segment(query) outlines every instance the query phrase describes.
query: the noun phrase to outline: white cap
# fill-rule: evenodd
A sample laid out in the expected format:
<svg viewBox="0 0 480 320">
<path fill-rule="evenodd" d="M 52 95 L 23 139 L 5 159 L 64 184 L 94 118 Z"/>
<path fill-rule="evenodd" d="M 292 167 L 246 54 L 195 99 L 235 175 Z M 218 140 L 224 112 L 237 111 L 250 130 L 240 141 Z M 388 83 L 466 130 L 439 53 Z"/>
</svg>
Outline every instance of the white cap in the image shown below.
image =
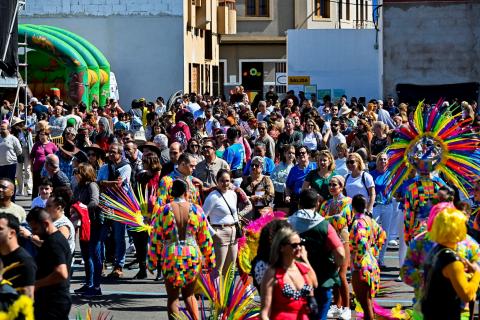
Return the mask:
<svg viewBox="0 0 480 320">
<path fill-rule="evenodd" d="M 31 98 L 29 103 L 38 103 L 38 99 L 35 97 L 33 97 Z"/>
<path fill-rule="evenodd" d="M 159 148 L 163 150 L 164 149 L 168 148 L 168 138 L 163 134 L 159 134 L 155 136 L 153 142 L 159 146 Z"/>
</svg>

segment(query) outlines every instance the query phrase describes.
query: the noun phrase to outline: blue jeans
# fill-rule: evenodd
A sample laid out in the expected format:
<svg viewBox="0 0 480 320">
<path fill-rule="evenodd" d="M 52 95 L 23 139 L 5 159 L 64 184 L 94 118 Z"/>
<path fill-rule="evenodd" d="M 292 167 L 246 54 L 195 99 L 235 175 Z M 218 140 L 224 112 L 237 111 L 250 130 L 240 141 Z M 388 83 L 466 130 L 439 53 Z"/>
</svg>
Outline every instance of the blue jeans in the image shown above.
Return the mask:
<svg viewBox="0 0 480 320">
<path fill-rule="evenodd" d="M 92 259 L 90 255 L 90 241 L 84 240 L 80 240 L 80 249 L 83 261 L 84 261 L 85 277 L 85 283 L 88 287 L 92 287 L 93 285 L 93 272 L 94 268 Z"/>
<path fill-rule="evenodd" d="M 332 300 L 333 292 L 332 288 L 324 288 L 320 287 L 314 290 L 314 295 L 318 305 L 318 320 L 326 320 L 327 318 L 327 314 L 329 310 Z"/>
<path fill-rule="evenodd" d="M 114 267 L 119 267 L 123 268 L 124 264 L 125 264 L 126 250 L 125 235 L 126 229 L 126 225 L 115 221 L 112 224 L 113 233 L 113 237 L 115 242 L 115 263 Z"/>
<path fill-rule="evenodd" d="M 103 257 L 104 243 L 106 236 L 106 228 L 104 225 L 96 224 L 91 224 L 91 230 L 90 241 L 88 242 L 89 262 L 85 261 L 86 283 L 94 287 L 98 287 L 100 286 L 102 270 L 103 270 Z M 90 265 L 90 270 L 94 271 L 87 275 L 87 265 Z M 82 255 L 83 257 L 83 250 Z"/>
</svg>

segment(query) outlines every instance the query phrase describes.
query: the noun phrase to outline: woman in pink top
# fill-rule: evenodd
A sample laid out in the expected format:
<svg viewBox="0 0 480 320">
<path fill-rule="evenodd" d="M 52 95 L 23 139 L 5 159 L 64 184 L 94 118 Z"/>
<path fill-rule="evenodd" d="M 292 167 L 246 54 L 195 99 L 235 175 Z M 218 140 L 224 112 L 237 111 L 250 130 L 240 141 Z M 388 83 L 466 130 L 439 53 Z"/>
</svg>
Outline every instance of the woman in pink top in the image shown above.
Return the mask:
<svg viewBox="0 0 480 320">
<path fill-rule="evenodd" d="M 47 155 L 51 154 L 55 154 L 58 150 L 57 146 L 52 142 L 50 140 L 50 135 L 49 128 L 45 128 L 37 132 L 36 142 L 33 146 L 30 154 L 30 158 L 32 162 L 31 166 L 33 174 L 33 178 L 32 199 L 38 196 L 38 189 L 41 176 L 41 172 L 45 162 Z"/>
</svg>

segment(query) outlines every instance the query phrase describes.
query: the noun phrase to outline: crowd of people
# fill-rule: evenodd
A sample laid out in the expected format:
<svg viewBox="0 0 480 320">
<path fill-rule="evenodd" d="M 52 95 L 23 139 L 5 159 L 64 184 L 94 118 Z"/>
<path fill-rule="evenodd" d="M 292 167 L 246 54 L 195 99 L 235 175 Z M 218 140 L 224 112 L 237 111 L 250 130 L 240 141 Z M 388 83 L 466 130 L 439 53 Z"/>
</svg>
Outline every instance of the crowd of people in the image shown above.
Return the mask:
<svg viewBox="0 0 480 320">
<path fill-rule="evenodd" d="M 319 100 L 314 94 L 309 98 L 291 91 L 280 98 L 272 87 L 264 96 L 260 93 L 252 102 L 240 86 L 228 99 L 198 94 L 186 94 L 167 105 L 161 96 L 151 103 L 142 98 L 134 100 L 127 109 L 112 99 L 104 106 L 70 105 L 56 97 L 31 98 L 29 104 L 14 110 L 7 100 L 1 108 L 0 146 L 0 263 L 6 268 L 1 285 L 14 287 L 19 295 L 33 298 L 35 319 L 68 319 L 71 303 L 69 279 L 72 273 L 72 256 L 79 249 L 84 264 L 85 284 L 73 292 L 88 297 L 102 296 L 102 278 L 118 279 L 124 277 L 127 252 L 134 252 L 139 271 L 133 279 L 146 279 L 149 271 L 165 281 L 169 316 L 179 313 L 180 291 L 192 319 L 200 318 L 194 286 L 200 272 L 213 272 L 217 277 L 225 276 L 238 255 L 238 241 L 242 234 L 242 226 L 273 210 L 287 212 L 287 220 L 273 220 L 262 229 L 256 258 L 252 262 L 251 276 L 261 298 L 260 319 L 352 319 L 349 276 L 356 298 L 364 312 L 364 319 L 374 319 L 373 299 L 380 286 L 380 272 L 386 268 L 384 259 L 387 246 L 399 247 L 400 279 L 414 287 L 418 309 L 428 319 L 442 319 L 432 309 L 436 302 L 447 300 L 453 311 L 447 319 L 456 319 L 466 302 L 473 301 L 480 277 L 478 264 L 480 232 L 474 227 L 476 207 L 480 200 L 480 183 L 472 200 L 456 193 L 446 178 L 432 172 L 429 177 L 434 184 L 419 201 L 407 182 L 393 194 L 387 194 L 389 158 L 386 148 L 394 142 L 397 130 L 411 125 L 409 121 L 416 106 L 403 103 L 397 104 L 392 96 L 384 101 L 343 96 L 334 102 L 328 95 Z M 143 217 L 153 230 L 136 232 L 120 222 L 108 220 L 100 206 L 102 191 L 118 188 L 129 191 L 130 185 L 133 190 L 150 194 L 148 207 L 160 206 L 159 215 Z M 431 220 L 460 221 L 469 233 L 466 254 L 455 255 L 456 243 L 466 240 L 459 225 L 454 239 L 449 239 L 433 221 L 428 239 L 412 213 L 426 212 L 426 218 L 435 203 L 449 203 L 448 212 L 437 212 Z M 473 135 L 479 127 L 480 111 L 476 102 L 457 102 L 462 111 L 463 126 L 470 126 Z M 421 276 L 434 242 L 440 243 L 441 267 L 435 259 Z M 15 203 L 15 196 L 31 196 L 33 203 L 29 213 Z M 434 270 L 440 284 L 428 291 L 422 280 Z M 438 295 L 446 287 L 452 301 Z M 473 276 L 467 280 L 463 273 L 464 265 Z"/>
</svg>

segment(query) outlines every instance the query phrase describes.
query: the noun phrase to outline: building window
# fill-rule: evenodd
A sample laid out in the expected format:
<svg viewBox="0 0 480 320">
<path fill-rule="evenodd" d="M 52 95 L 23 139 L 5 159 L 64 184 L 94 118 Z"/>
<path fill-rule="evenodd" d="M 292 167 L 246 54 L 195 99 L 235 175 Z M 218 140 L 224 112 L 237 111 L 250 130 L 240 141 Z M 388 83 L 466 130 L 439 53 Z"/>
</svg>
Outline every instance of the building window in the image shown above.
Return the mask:
<svg viewBox="0 0 480 320">
<path fill-rule="evenodd" d="M 245 3 L 246 5 L 245 16 L 250 17 L 268 17 L 269 15 L 269 0 L 246 0 Z"/>
<path fill-rule="evenodd" d="M 350 20 L 351 19 L 350 16 L 350 0 L 346 0 L 346 20 Z"/>
<path fill-rule="evenodd" d="M 338 7 L 339 15 L 339 19 L 343 19 L 343 2 L 342 0 L 338 0 Z"/>
<path fill-rule="evenodd" d="M 212 47 L 212 31 L 210 30 L 205 30 L 205 59 L 210 60 L 213 58 Z"/>
<path fill-rule="evenodd" d="M 314 0 L 314 8 L 315 12 L 314 15 L 315 17 L 330 18 L 330 0 Z"/>
</svg>

